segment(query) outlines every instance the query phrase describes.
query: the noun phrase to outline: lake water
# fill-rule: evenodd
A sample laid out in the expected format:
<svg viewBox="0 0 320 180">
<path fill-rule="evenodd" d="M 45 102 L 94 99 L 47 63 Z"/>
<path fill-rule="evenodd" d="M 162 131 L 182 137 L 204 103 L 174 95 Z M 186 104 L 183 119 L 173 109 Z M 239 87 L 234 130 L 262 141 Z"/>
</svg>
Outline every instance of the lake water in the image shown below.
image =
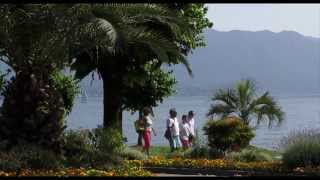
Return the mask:
<svg viewBox="0 0 320 180">
<path fill-rule="evenodd" d="M 272 149 L 276 148 L 281 138 L 294 130 L 320 128 L 320 96 L 310 96 L 308 97 L 278 97 L 277 99 L 286 114 L 285 121 L 280 127 L 276 127 L 269 129 L 266 124 L 262 124 L 256 131 L 256 136 L 251 143 L 252 145 Z M 201 96 L 190 96 L 186 97 L 172 97 L 165 100 L 164 102 L 154 109 L 155 116 L 154 127 L 157 132 L 157 136 L 152 136 L 152 145 L 168 145 L 167 141 L 163 136 L 165 129 L 165 121 L 168 116 L 168 112 L 170 108 L 175 107 L 178 113 L 179 120 L 181 119 L 181 115 L 186 113 L 190 110 L 194 110 L 196 114 L 195 121 L 196 119 L 196 126 L 200 134 L 202 134 L 202 128 L 207 120 L 205 116 L 211 103 L 209 97 Z M 103 103 L 101 97 L 89 97 L 86 103 L 84 103 L 78 98 L 68 119 L 68 128 L 76 129 L 77 128 L 95 128 L 103 122 Z M 129 112 L 124 112 L 123 117 L 123 131 L 128 140 L 127 144 L 132 145 L 137 143 L 137 135 L 134 129 L 133 122 L 137 119 L 138 114 L 131 115 Z"/>
</svg>

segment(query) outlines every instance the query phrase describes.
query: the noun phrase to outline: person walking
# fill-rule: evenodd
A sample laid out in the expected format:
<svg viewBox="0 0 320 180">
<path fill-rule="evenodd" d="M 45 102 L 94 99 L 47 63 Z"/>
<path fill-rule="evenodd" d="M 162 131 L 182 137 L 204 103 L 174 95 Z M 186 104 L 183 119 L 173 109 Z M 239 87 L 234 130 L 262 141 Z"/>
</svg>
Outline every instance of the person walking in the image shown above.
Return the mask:
<svg viewBox="0 0 320 180">
<path fill-rule="evenodd" d="M 174 117 L 175 119 L 176 115 L 175 109 L 170 109 L 169 112 L 169 117 L 166 121 L 166 129 L 164 135 L 164 136 L 169 142 L 171 152 L 175 151 L 174 150 L 173 139 L 171 135 L 171 129 L 173 126 L 173 122 L 172 124 Z"/>
<path fill-rule="evenodd" d="M 187 115 L 183 115 L 182 118 L 182 122 L 180 126 L 181 127 L 180 130 L 180 137 L 182 144 L 183 149 L 185 150 L 189 148 L 190 146 L 189 141 L 190 129 L 187 119 Z"/>
<path fill-rule="evenodd" d="M 134 123 L 135 129 L 138 135 L 137 147 L 138 146 L 143 146 L 143 138 L 145 129 L 144 128 L 144 123 L 142 118 L 142 114 Z"/>
<path fill-rule="evenodd" d="M 151 110 L 147 107 L 143 109 L 143 121 L 145 126 L 144 137 L 144 144 L 143 151 L 145 151 L 149 157 L 149 151 L 151 144 L 151 130 L 153 133 L 155 137 L 156 135 L 156 133 L 152 125 L 153 124 L 152 119 L 150 115 L 151 114 Z"/>
<path fill-rule="evenodd" d="M 195 137 L 195 124 L 194 115 L 195 115 L 193 111 L 192 110 L 188 112 L 188 115 L 187 120 L 190 130 L 189 140 L 189 144 L 192 145 L 194 141 Z"/>
<path fill-rule="evenodd" d="M 172 134 L 172 130 L 174 127 L 174 119 L 176 119 L 177 113 L 175 109 L 173 108 L 169 110 L 169 117 L 166 121 L 166 129 L 164 137 L 165 135 L 165 137 L 169 142 L 170 147 L 171 151 L 172 152 L 173 152 L 175 148 Z"/>
<path fill-rule="evenodd" d="M 177 117 L 177 113 L 175 109 L 173 108 L 174 109 L 170 109 L 169 114 L 170 112 L 170 118 L 167 119 L 167 129 L 169 129 L 170 134 L 170 138 L 168 139 L 170 144 L 171 152 L 178 149 L 181 146 L 179 138 L 179 123 Z"/>
</svg>

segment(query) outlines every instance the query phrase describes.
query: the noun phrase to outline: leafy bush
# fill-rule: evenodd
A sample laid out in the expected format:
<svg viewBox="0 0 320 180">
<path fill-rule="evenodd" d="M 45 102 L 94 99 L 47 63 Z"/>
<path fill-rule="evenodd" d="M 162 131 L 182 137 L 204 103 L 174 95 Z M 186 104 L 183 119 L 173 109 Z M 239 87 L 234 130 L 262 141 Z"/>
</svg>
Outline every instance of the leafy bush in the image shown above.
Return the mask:
<svg viewBox="0 0 320 180">
<path fill-rule="evenodd" d="M 61 152 L 62 134 L 65 128 L 64 113 L 65 115 L 64 106 L 61 94 L 56 89 L 52 87 L 52 81 L 45 76 L 40 77 L 34 74 L 31 74 L 27 72 L 20 72 L 19 75 L 13 76 L 10 81 L 5 87 L 2 93 L 4 98 L 1 110 L 0 123 L 0 141 L 7 141 L 8 146 L 12 147 L 18 144 L 37 144 L 59 153 Z"/>
<path fill-rule="evenodd" d="M 203 158 L 209 159 L 213 159 L 217 158 L 221 156 L 221 153 L 217 152 L 217 150 L 209 147 L 207 144 L 205 139 L 203 139 L 203 136 L 199 136 L 199 134 L 197 130 L 196 131 L 196 137 L 193 142 L 193 146 L 190 148 L 189 148 L 186 150 L 179 152 L 169 154 L 168 158 L 173 157 L 178 157 L 194 159 Z"/>
<path fill-rule="evenodd" d="M 16 171 L 20 169 L 21 169 L 21 161 L 15 156 L 16 155 L 12 153 L 0 152 L 0 170 L 3 171 Z"/>
<path fill-rule="evenodd" d="M 93 167 L 106 169 L 119 165 L 122 161 L 122 159 L 120 155 L 121 153 L 124 149 L 124 145 L 122 136 L 120 132 L 116 129 L 110 128 L 106 129 L 100 128 L 96 128 L 93 132 L 91 136 L 93 145 L 95 150 L 95 152 L 92 156 L 92 165 Z"/>
<path fill-rule="evenodd" d="M 98 168 L 109 168 L 118 165 L 122 161 L 121 157 L 124 147 L 121 134 L 117 130 L 113 129 L 104 129 L 101 128 L 90 131 L 69 131 L 65 133 L 65 141 L 64 148 L 66 160 L 66 164 L 70 166 L 75 166 L 79 167 L 84 166 L 90 166 Z"/>
<path fill-rule="evenodd" d="M 123 138 L 121 134 L 117 129 L 111 128 L 103 129 L 105 128 L 96 128 L 98 129 L 94 129 L 92 138 L 95 148 L 101 152 L 117 153 L 122 151 L 124 149 Z"/>
<path fill-rule="evenodd" d="M 64 137 L 65 141 L 64 148 L 64 155 L 66 158 L 66 163 L 69 167 L 70 166 L 78 167 L 82 165 L 90 164 L 90 160 L 91 154 L 95 152 L 93 152 L 93 148 L 89 134 L 88 133 L 90 132 L 83 131 L 79 131 L 69 130 L 65 132 Z"/>
<path fill-rule="evenodd" d="M 194 147 L 193 147 L 190 153 L 190 157 L 193 158 L 208 158 L 209 156 L 209 148 L 204 146 L 196 146 Z"/>
<path fill-rule="evenodd" d="M 76 97 L 79 93 L 80 92 L 79 89 L 80 88 L 78 82 L 79 84 L 78 80 L 76 80 L 71 76 L 67 76 L 60 72 L 56 72 L 54 73 L 53 73 L 52 77 L 54 84 L 55 87 L 62 95 L 63 100 L 65 109 L 67 114 L 69 114 L 71 111 L 74 104 L 74 101 Z"/>
<path fill-rule="evenodd" d="M 20 161 L 21 165 L 22 168 L 41 169 L 48 169 L 52 170 L 61 168 L 62 166 L 62 157 L 49 150 L 48 150 L 36 145 L 18 145 L 16 146 L 10 150 L 9 154 L 15 155 L 18 161 Z"/>
<path fill-rule="evenodd" d="M 208 141 L 209 145 L 212 149 L 216 149 L 220 151 L 225 152 L 229 150 L 232 150 L 238 147 L 242 148 L 248 146 L 250 141 L 255 135 L 252 129 L 238 118 L 234 117 L 227 117 L 227 118 L 220 120 L 215 121 L 211 120 L 207 122 L 203 129 L 204 129 L 205 133 L 208 137 Z"/>
<path fill-rule="evenodd" d="M 127 147 L 120 153 L 121 157 L 122 157 L 127 160 L 142 160 L 147 158 L 147 156 L 140 151 L 132 148 Z"/>
<path fill-rule="evenodd" d="M 282 158 L 284 165 L 290 168 L 299 167 L 304 167 L 311 166 L 311 167 L 320 165 L 320 135 L 319 131 L 315 130 L 303 130 L 303 131 L 291 133 L 290 135 L 286 137 L 281 140 L 281 147 L 284 152 L 283 151 L 283 156 Z"/>
<path fill-rule="evenodd" d="M 1 93 L 6 83 L 5 76 L 5 74 L 2 74 L 0 71 L 0 93 Z"/>
<path fill-rule="evenodd" d="M 228 159 L 244 162 L 262 161 L 272 161 L 272 159 L 271 155 L 264 152 L 259 151 L 252 149 L 245 149 L 240 152 L 232 152 L 227 154 L 226 157 Z"/>
</svg>

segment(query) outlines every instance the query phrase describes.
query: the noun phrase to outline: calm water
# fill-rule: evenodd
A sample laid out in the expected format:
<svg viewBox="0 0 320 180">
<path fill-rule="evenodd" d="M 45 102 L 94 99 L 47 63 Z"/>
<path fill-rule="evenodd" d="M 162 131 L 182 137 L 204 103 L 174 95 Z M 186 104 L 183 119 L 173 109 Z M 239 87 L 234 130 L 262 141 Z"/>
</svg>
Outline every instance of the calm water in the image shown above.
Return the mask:
<svg viewBox="0 0 320 180">
<path fill-rule="evenodd" d="M 275 127 L 271 129 L 268 129 L 266 124 L 262 124 L 256 131 L 256 136 L 251 143 L 253 145 L 272 149 L 277 147 L 279 140 L 293 130 L 296 130 L 306 128 L 320 128 L 320 97 L 285 97 L 277 98 L 284 111 L 286 112 L 286 118 L 281 127 Z M 157 132 L 157 136 L 152 136 L 152 144 L 157 145 L 167 145 L 168 143 L 163 136 L 165 129 L 165 120 L 168 115 L 168 110 L 173 107 L 177 109 L 179 121 L 183 113 L 186 113 L 190 110 L 194 110 L 196 114 L 196 126 L 201 134 L 202 132 L 202 128 L 206 121 L 205 115 L 211 103 L 208 97 L 198 96 L 189 97 L 173 97 L 166 100 L 154 110 L 155 116 L 154 127 Z M 102 117 L 103 113 L 102 108 L 103 103 L 101 98 L 91 96 L 85 104 L 78 99 L 68 120 L 68 128 L 94 128 L 101 124 L 102 124 Z M 134 129 L 133 122 L 137 119 L 138 115 L 136 114 L 131 115 L 129 112 L 124 112 L 123 117 L 123 131 L 128 140 L 127 144 L 136 144 L 137 139 L 137 135 Z"/>
</svg>

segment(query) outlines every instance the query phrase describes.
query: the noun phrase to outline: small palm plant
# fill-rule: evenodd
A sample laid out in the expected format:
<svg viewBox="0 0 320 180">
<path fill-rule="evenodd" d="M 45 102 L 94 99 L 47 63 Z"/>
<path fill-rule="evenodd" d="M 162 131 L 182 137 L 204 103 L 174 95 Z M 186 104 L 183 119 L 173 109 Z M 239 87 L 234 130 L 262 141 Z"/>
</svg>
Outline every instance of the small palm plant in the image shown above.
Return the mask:
<svg viewBox="0 0 320 180">
<path fill-rule="evenodd" d="M 269 127 L 271 127 L 271 123 L 276 120 L 281 123 L 284 118 L 284 113 L 281 108 L 273 98 L 266 92 L 261 96 L 256 96 L 256 89 L 253 81 L 249 80 L 244 80 L 237 84 L 235 88 L 225 90 L 221 89 L 217 91 L 211 100 L 215 103 L 211 105 L 211 106 L 207 115 L 209 117 L 214 118 L 214 116 L 219 116 L 223 118 L 234 115 L 240 118 L 244 123 L 249 124 L 253 119 L 257 119 L 257 125 L 259 125 L 262 120 L 269 120 Z"/>
</svg>

